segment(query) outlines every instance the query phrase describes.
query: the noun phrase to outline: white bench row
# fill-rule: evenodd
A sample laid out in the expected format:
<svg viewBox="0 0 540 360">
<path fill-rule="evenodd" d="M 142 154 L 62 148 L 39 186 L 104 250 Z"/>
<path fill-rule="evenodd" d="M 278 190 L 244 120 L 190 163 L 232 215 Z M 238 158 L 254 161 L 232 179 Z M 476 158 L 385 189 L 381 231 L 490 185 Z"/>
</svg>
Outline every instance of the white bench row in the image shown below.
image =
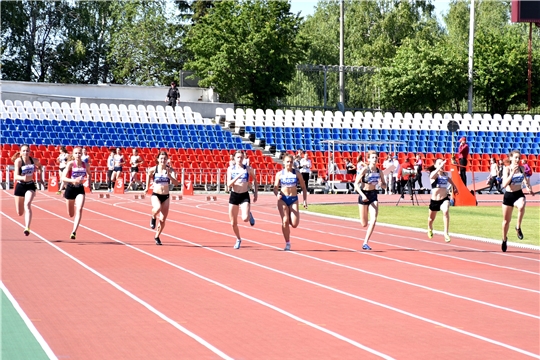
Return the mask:
<svg viewBox="0 0 540 360">
<path fill-rule="evenodd" d="M 279 110 L 274 113 L 272 110 L 263 111 L 259 109 L 255 112 L 251 110 L 244 113 L 242 109 L 237 109 L 236 113 L 232 108 L 225 111 L 218 109 L 217 115 L 224 115 L 226 126 L 233 124 L 237 133 L 245 126 L 280 127 L 310 127 L 333 128 L 362 128 L 385 129 L 442 130 L 447 130 L 448 121 L 455 120 L 460 124 L 460 129 L 466 131 L 492 131 L 535 132 L 540 131 L 540 115 L 535 115 L 534 119 L 531 115 L 515 115 L 513 119 L 511 115 L 499 116 L 495 115 L 492 119 L 488 113 L 483 116 L 476 114 L 474 116 L 457 114 L 434 115 L 428 114 L 414 114 L 406 113 L 404 117 L 401 113 L 392 114 L 388 113 L 375 113 L 375 117 L 371 112 L 361 113 L 344 112 L 345 114 L 338 111 L 334 113 L 327 111 L 323 114 L 319 111 L 314 113 L 310 111 L 302 112 L 298 110 L 294 113 L 288 109 L 285 113 Z"/>
</svg>

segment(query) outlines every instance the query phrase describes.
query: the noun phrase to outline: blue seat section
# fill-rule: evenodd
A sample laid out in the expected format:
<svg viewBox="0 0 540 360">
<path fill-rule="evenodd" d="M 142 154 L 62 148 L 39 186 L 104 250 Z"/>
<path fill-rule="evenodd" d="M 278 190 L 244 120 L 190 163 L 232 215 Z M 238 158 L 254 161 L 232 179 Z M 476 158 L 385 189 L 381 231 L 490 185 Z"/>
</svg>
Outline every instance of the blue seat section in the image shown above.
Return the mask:
<svg viewBox="0 0 540 360">
<path fill-rule="evenodd" d="M 21 143 L 40 144 L 98 146 L 145 147 L 220 149 L 252 149 L 251 143 L 244 143 L 241 138 L 223 129 L 218 125 L 102 122 L 13 119 L 1 119 L 0 136 L 2 143 L 23 144 Z M 471 148 L 471 152 L 479 154 L 506 153 L 516 148 L 525 154 L 540 155 L 540 133 L 525 132 L 471 131 L 459 131 L 453 135 L 447 131 L 380 129 L 364 128 L 360 129 L 275 127 L 247 126 L 245 132 L 281 151 L 301 149 L 315 151 L 324 151 L 330 149 L 325 140 L 376 141 L 399 141 L 405 144 L 395 146 L 395 150 L 400 152 L 445 153 L 457 152 L 459 138 L 465 135 Z M 336 144 L 335 151 L 363 151 L 364 146 L 356 144 Z M 394 151 L 394 147 L 386 144 L 368 146 L 372 149 L 387 152 Z"/>
<path fill-rule="evenodd" d="M 525 154 L 539 155 L 540 141 L 540 134 L 530 132 L 526 133 L 469 131 L 460 131 L 454 134 L 444 130 L 435 131 L 425 130 L 353 129 L 317 128 L 246 127 L 246 133 L 254 135 L 256 140 L 264 140 L 267 145 L 275 146 L 278 151 L 294 150 L 301 149 L 315 151 L 323 151 L 328 150 L 328 144 L 321 142 L 325 140 L 374 141 L 383 141 L 404 142 L 404 145 L 396 145 L 396 151 L 405 152 L 417 152 L 448 153 L 457 152 L 459 138 L 465 136 L 468 140 L 472 153 L 484 154 L 501 153 L 506 153 L 514 149 L 518 149 Z M 336 151 L 364 151 L 363 145 L 351 144 L 336 144 Z M 394 147 L 387 144 L 369 146 L 370 149 L 387 152 L 394 151 Z"/>
<path fill-rule="evenodd" d="M 208 149 L 242 149 L 246 150 L 253 149 L 251 143 L 243 143 L 241 138 L 223 129 L 218 125 L 182 124 L 129 123 L 113 122 L 59 121 L 53 120 L 1 119 L 0 135 L 3 143 L 26 144 L 100 146 L 125 147 L 193 148 Z"/>
</svg>

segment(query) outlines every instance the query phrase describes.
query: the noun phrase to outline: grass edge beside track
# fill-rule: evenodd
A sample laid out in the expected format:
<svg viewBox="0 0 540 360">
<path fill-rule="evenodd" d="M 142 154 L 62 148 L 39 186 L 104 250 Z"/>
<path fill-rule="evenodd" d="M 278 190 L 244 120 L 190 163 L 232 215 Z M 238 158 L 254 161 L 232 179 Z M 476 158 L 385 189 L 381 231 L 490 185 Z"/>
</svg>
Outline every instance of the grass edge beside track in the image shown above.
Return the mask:
<svg viewBox="0 0 540 360">
<path fill-rule="evenodd" d="M 458 238 L 468 240 L 478 241 L 492 244 L 501 245 L 501 240 L 492 239 L 479 237 L 465 234 L 454 233 L 450 232 L 450 236 L 454 238 Z M 360 223 L 360 220 L 352 218 L 326 214 L 313 211 L 305 210 L 300 210 L 301 213 L 314 215 L 317 216 Z M 425 235 L 426 229 L 422 228 L 411 227 L 386 223 L 377 222 L 377 226 L 380 226 L 398 229 L 411 231 L 421 233 Z M 523 243 L 519 243 L 515 242 L 507 241 L 508 246 L 517 248 L 540 251 L 540 246 Z M 434 230 L 434 234 L 444 235 L 442 231 Z"/>
</svg>

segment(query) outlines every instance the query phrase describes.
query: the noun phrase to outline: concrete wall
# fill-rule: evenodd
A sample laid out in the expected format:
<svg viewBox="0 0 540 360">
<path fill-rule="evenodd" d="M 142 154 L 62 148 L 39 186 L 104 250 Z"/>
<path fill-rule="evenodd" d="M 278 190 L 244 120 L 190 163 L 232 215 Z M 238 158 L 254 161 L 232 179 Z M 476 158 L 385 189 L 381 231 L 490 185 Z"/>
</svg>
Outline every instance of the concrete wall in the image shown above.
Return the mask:
<svg viewBox="0 0 540 360">
<path fill-rule="evenodd" d="M 104 104 L 146 105 L 165 105 L 165 99 L 169 87 L 134 86 L 105 84 L 101 85 L 57 84 L 11 81 L 1 81 L 0 96 L 2 100 L 65 102 L 70 103 L 74 102 Z M 205 118 L 214 118 L 216 109 L 220 107 L 224 109 L 235 107 L 230 103 L 217 103 L 218 95 L 212 89 L 196 88 L 179 88 L 181 96 L 181 106 L 190 106 L 193 111 L 198 112 Z"/>
</svg>

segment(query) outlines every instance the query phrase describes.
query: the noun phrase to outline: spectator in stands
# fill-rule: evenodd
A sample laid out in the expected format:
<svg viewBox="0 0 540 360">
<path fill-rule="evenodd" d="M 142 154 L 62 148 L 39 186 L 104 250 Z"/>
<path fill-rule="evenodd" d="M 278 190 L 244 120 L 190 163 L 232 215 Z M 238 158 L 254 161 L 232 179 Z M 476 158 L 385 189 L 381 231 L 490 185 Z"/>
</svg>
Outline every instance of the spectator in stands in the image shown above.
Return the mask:
<svg viewBox="0 0 540 360">
<path fill-rule="evenodd" d="M 501 195 L 502 193 L 499 180 L 499 167 L 497 163 L 495 158 L 491 158 L 490 163 L 490 172 L 489 176 L 487 180 L 487 183 L 490 187 L 488 191 L 490 194 L 491 192 L 494 185 L 496 189 Z"/>
<path fill-rule="evenodd" d="M 498 164 L 498 175 L 497 180 L 499 188 L 502 190 L 502 186 L 501 188 L 502 182 L 503 170 L 506 165 L 504 163 L 502 159 L 499 159 Z M 509 165 L 509 162 L 508 163 Z"/>
<path fill-rule="evenodd" d="M 114 186 L 116 179 L 117 181 L 120 177 L 122 172 L 122 167 L 124 163 L 124 157 L 121 153 L 121 148 L 117 147 L 115 153 L 113 157 L 114 165 L 113 172 L 111 177 L 111 181 L 113 185 Z"/>
<path fill-rule="evenodd" d="M 86 165 L 90 165 L 91 161 L 90 157 L 87 152 L 87 150 L 84 146 L 82 149 L 82 154 L 81 159 Z"/>
<path fill-rule="evenodd" d="M 424 188 L 422 182 L 422 177 L 423 161 L 421 157 L 421 154 L 417 153 L 414 167 L 416 171 L 416 176 L 415 180 L 417 181 L 419 186 L 420 186 L 420 190 L 424 190 Z"/>
<path fill-rule="evenodd" d="M 69 155 L 67 150 L 65 146 L 61 146 L 60 149 L 60 153 L 58 157 L 57 158 L 57 163 L 59 166 L 59 177 L 60 181 L 59 190 L 58 189 L 57 195 L 61 195 L 63 188 L 64 190 L 64 183 L 62 180 L 62 176 L 65 169 L 67 165 Z"/>
<path fill-rule="evenodd" d="M 142 158 L 139 156 L 138 151 L 137 149 L 133 149 L 132 154 L 130 158 L 130 182 L 127 188 L 130 189 L 133 183 L 134 186 L 133 190 L 137 190 L 138 186 L 142 187 L 142 183 L 139 181 L 137 181 L 137 175 L 139 171 L 139 167 L 143 162 Z"/>
<path fill-rule="evenodd" d="M 469 151 L 469 147 L 464 136 L 459 140 L 460 144 L 460 145 L 458 149 L 458 153 L 457 155 L 460 167 L 460 176 L 462 180 L 464 185 L 467 186 L 467 178 L 466 174 L 468 161 Z"/>
<path fill-rule="evenodd" d="M 283 159 L 284 169 L 276 174 L 274 185 L 274 193 L 278 200 L 277 205 L 282 221 L 282 232 L 286 243 L 284 251 L 290 251 L 290 227 L 296 228 L 299 225 L 300 217 L 298 202 L 297 187 L 299 185 L 303 193 L 303 206 L 307 209 L 307 189 L 300 172 L 293 169 L 293 159 L 292 155 L 286 155 Z"/>
<path fill-rule="evenodd" d="M 521 229 L 521 225 L 525 210 L 526 200 L 522 188 L 522 184 L 524 184 L 528 190 L 530 195 L 534 196 L 528 177 L 525 174 L 525 169 L 520 164 L 520 153 L 518 150 L 514 150 L 509 154 L 510 164 L 503 169 L 503 176 L 502 185 L 505 189 L 505 193 L 503 198 L 502 213 L 503 211 L 502 234 L 503 236 L 501 248 L 504 253 L 507 249 L 507 235 L 514 207 L 518 208 L 518 213 L 516 227 L 517 236 L 519 240 L 523 240 L 523 234 Z"/>
<path fill-rule="evenodd" d="M 396 155 L 395 154 L 392 158 L 393 164 L 395 168 L 394 167 L 393 176 L 392 193 L 395 194 L 401 193 L 400 180 L 399 182 L 401 171 L 401 166 Z"/>
<path fill-rule="evenodd" d="M 415 172 L 413 166 L 407 157 L 401 165 L 400 163 L 401 172 L 398 176 L 400 177 L 400 190 L 401 198 L 405 198 L 404 197 L 405 186 L 407 186 L 411 201 L 413 198 L 413 191 Z"/>
<path fill-rule="evenodd" d="M 521 166 L 523 167 L 525 176 L 529 178 L 532 176 L 532 170 L 530 166 L 528 164 L 526 159 L 522 159 L 521 162 Z"/>
<path fill-rule="evenodd" d="M 356 162 L 356 169 L 357 173 L 361 171 L 366 165 L 366 164 L 364 160 L 364 156 L 363 154 L 359 154 L 357 157 Z"/>
<path fill-rule="evenodd" d="M 364 250 L 371 250 L 371 248 L 368 244 L 376 223 L 378 215 L 378 210 L 377 185 L 380 185 L 384 190 L 387 186 L 381 171 L 377 168 L 378 155 L 376 151 L 370 150 L 368 153 L 368 164 L 359 171 L 357 172 L 357 176 L 355 182 L 355 188 L 359 195 L 358 200 L 361 226 L 365 227 L 369 226 L 367 230 L 362 248 Z M 368 214 L 370 222 L 368 224 Z"/>
<path fill-rule="evenodd" d="M 311 172 L 312 167 L 312 163 L 307 152 L 306 152 L 301 159 L 299 164 L 300 172 L 304 181 L 306 190 L 309 192 L 309 180 Z"/>
<path fill-rule="evenodd" d="M 350 158 L 345 158 L 345 162 L 346 174 L 350 176 L 350 177 L 354 179 L 357 172 L 356 167 L 351 161 Z M 354 191 L 354 180 L 350 182 L 348 178 L 347 180 L 347 189 L 350 194 Z"/>
<path fill-rule="evenodd" d="M 250 166 L 246 166 L 242 164 L 245 155 L 243 151 L 237 150 L 234 156 L 234 164 L 227 169 L 227 188 L 232 188 L 229 200 L 229 218 L 234 232 L 237 238 L 234 249 L 239 249 L 241 245 L 241 239 L 237 221 L 239 211 L 240 209 L 243 222 L 249 222 L 251 226 L 254 226 L 255 220 L 250 210 L 249 182 L 252 178 L 254 191 L 253 202 L 256 203 L 258 196 L 258 186 L 254 171 Z"/>
<path fill-rule="evenodd" d="M 110 148 L 109 151 L 110 152 L 109 156 L 107 160 L 107 186 L 108 192 L 112 192 L 113 185 L 112 182 L 112 175 L 114 171 L 114 160 L 115 150 L 112 148 Z"/>
<path fill-rule="evenodd" d="M 175 81 L 171 82 L 171 87 L 169 88 L 167 96 L 165 102 L 168 102 L 168 105 L 174 108 L 180 101 L 180 92 L 176 85 Z"/>
<path fill-rule="evenodd" d="M 230 154 L 229 159 L 229 166 L 233 166 L 235 164 L 234 155 L 232 154 Z"/>
<path fill-rule="evenodd" d="M 386 173 L 385 171 L 385 182 L 387 183 L 387 187 L 385 191 L 386 194 L 393 194 L 393 188 L 395 187 L 394 180 L 394 172 L 395 171 L 391 170 Z M 388 157 L 383 163 L 383 168 L 386 172 L 386 170 L 392 168 L 390 167 L 394 167 L 394 162 L 392 158 L 393 157 Z"/>
<path fill-rule="evenodd" d="M 20 150 L 14 154 L 12 158 L 14 165 L 14 176 L 13 180 L 17 183 L 14 193 L 16 211 L 18 216 L 25 215 L 25 224 L 24 235 L 27 236 L 30 234 L 30 226 L 32 218 L 32 213 L 31 204 L 34 198 L 37 189 L 34 180 L 34 173 L 40 174 L 42 170 L 42 166 L 39 160 L 34 158 L 30 157 L 30 150 L 28 145 L 21 145 Z"/>
<path fill-rule="evenodd" d="M 431 198 L 429 207 L 428 226 L 428 230 L 427 234 L 429 239 L 433 238 L 433 223 L 436 217 L 438 211 L 443 211 L 444 238 L 447 243 L 451 241 L 449 234 L 449 217 L 450 195 L 448 188 L 448 184 L 452 185 L 454 195 L 458 194 L 456 187 L 452 180 L 443 169 L 446 162 L 447 161 L 440 158 L 435 161 L 435 164 L 428 168 L 432 190 L 431 191 Z"/>
<path fill-rule="evenodd" d="M 169 210 L 170 203 L 169 186 L 172 183 L 175 187 L 179 184 L 175 171 L 167 164 L 168 158 L 166 151 L 160 151 L 156 160 L 156 165 L 148 169 L 146 180 L 146 189 L 150 188 L 150 179 L 153 179 L 153 189 L 151 197 L 152 206 L 150 227 L 155 230 L 158 214 L 159 216 L 159 221 L 154 238 L 156 245 L 162 245 L 160 238 L 160 235 L 164 229 Z"/>
<path fill-rule="evenodd" d="M 294 157 L 293 165 L 293 169 L 298 170 L 300 170 L 300 165 L 301 157 L 300 153 L 297 153 Z"/>
<path fill-rule="evenodd" d="M 91 186 L 90 181 L 91 177 L 90 166 L 85 164 L 81 159 L 82 153 L 82 149 L 79 147 L 74 147 L 72 154 L 72 159 L 68 162 L 63 174 L 63 181 L 67 183 L 66 190 L 63 197 L 66 199 L 67 208 L 69 217 L 74 217 L 73 228 L 72 232 L 70 236 L 72 240 L 76 239 L 76 233 L 82 217 L 82 213 L 85 201 L 85 194 L 84 183 L 88 180 L 88 186 Z"/>
</svg>

